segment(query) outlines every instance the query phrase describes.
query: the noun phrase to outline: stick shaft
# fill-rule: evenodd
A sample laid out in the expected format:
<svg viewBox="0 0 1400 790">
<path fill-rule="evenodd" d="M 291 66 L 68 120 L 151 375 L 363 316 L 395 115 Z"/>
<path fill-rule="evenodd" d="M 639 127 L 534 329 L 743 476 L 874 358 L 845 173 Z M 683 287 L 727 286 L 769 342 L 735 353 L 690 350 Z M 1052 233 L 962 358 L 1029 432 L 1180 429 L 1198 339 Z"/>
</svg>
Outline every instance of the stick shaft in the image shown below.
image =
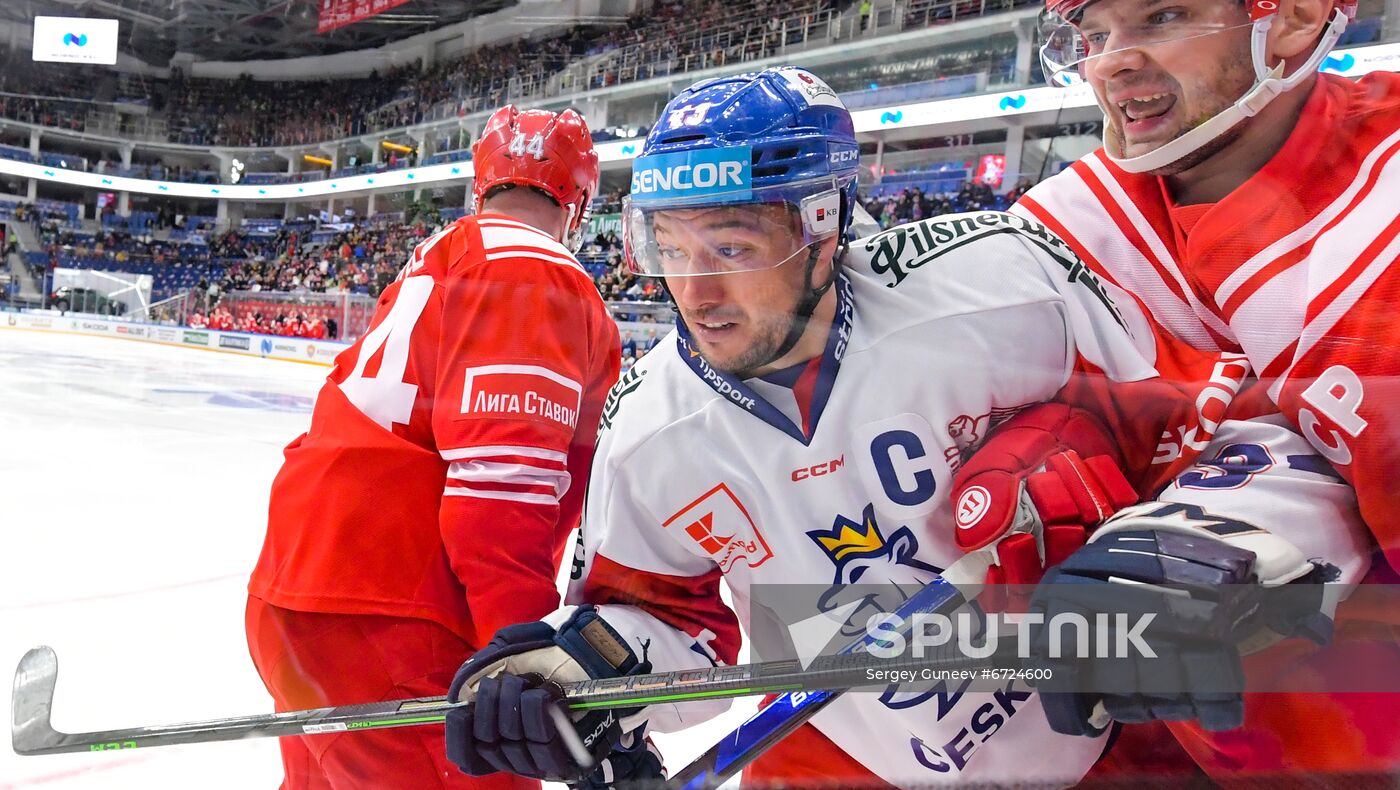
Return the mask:
<svg viewBox="0 0 1400 790">
<path fill-rule="evenodd" d="M 730 736 L 743 751 L 719 765 L 731 775 L 778 739 L 805 721 L 836 694 L 823 694 L 871 684 L 866 675 L 871 668 L 974 668 L 990 665 L 990 660 L 969 658 L 947 649 L 920 658 L 878 659 L 864 652 L 876 639 L 868 635 L 835 654 L 804 663 L 795 659 L 651 674 L 564 684 L 564 703 L 572 710 L 643 705 L 783 693 L 788 701 L 808 699 L 809 703 L 792 705 L 793 723 L 777 728 L 776 723 Z M 19 755 L 115 750 L 253 738 L 347 732 L 442 723 L 450 709 L 466 703 L 449 703 L 445 697 L 429 697 L 114 730 L 66 733 L 51 728 L 50 716 L 58 659 L 47 647 L 28 653 L 16 674 L 12 704 L 12 744 Z M 913 595 L 895 613 L 908 622 L 915 613 L 954 609 L 965 601 L 956 586 L 941 578 Z M 944 576 L 956 571 L 957 562 Z"/>
<path fill-rule="evenodd" d="M 843 686 L 833 684 L 820 691 L 786 691 L 668 780 L 667 787 L 683 790 L 703 790 L 717 787 L 740 772 L 770 748 L 806 723 L 838 698 L 844 689 L 863 685 L 858 679 Z M 969 554 L 944 572 L 944 576 L 909 598 L 893 614 L 908 624 L 916 614 L 931 612 L 949 613 L 977 596 L 965 594 L 955 585 L 977 579 L 986 567 L 973 564 L 985 560 Z M 899 659 L 881 663 L 884 668 L 921 668 L 929 666 L 975 668 L 996 663 L 989 659 L 973 660 L 946 650 L 926 660 Z M 867 636 L 852 643 L 831 658 L 871 668 L 876 665 L 866 653 L 875 639 Z"/>
</svg>

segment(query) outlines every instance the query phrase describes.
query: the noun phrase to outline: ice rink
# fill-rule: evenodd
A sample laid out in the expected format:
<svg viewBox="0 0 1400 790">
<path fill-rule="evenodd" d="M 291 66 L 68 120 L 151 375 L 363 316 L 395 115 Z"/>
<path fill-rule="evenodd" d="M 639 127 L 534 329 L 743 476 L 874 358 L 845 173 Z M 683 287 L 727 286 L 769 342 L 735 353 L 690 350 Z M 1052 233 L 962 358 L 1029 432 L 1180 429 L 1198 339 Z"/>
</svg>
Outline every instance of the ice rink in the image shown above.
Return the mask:
<svg viewBox="0 0 1400 790">
<path fill-rule="evenodd" d="M 62 731 L 106 729 L 270 712 L 273 707 L 249 660 L 242 627 L 246 580 L 261 546 L 268 492 L 286 444 L 304 429 L 327 368 L 123 340 L 0 329 L 0 512 L 4 533 L 0 562 L 0 665 L 8 676 L 27 648 L 45 643 L 57 651 L 61 669 L 54 706 L 53 724 Z M 260 740 L 102 753 L 19 758 L 7 746 L 0 755 L 0 788 L 275 788 L 281 776 L 276 741 Z M 658 740 L 673 771 L 714 740 L 742 711 L 704 731 Z"/>
</svg>

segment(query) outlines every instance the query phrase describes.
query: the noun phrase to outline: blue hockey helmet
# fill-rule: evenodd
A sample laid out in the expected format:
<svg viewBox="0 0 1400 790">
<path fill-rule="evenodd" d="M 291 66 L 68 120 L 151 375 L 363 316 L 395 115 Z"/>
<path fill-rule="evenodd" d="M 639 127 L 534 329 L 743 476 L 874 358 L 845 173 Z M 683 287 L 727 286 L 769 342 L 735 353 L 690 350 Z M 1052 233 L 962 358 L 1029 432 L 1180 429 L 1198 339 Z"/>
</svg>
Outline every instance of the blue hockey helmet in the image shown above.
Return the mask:
<svg viewBox="0 0 1400 790">
<path fill-rule="evenodd" d="M 633 165 L 631 191 L 624 203 L 624 245 L 628 268 L 638 274 L 669 277 L 756 270 L 778 266 L 819 242 L 848 230 L 856 198 L 859 150 L 850 113 L 832 89 L 806 69 L 784 66 L 699 82 L 681 92 L 666 105 Z M 656 219 L 659 212 L 705 212 L 709 221 L 724 223 L 713 209 L 728 208 L 729 224 L 775 222 L 772 212 L 754 212 L 753 204 L 787 204 L 793 211 L 779 216 L 783 226 L 750 228 L 761 237 L 791 239 L 792 249 L 774 257 L 770 246 L 762 260 L 745 255 L 740 244 L 716 242 L 704 255 L 667 243 L 665 232 L 658 234 Z"/>
</svg>

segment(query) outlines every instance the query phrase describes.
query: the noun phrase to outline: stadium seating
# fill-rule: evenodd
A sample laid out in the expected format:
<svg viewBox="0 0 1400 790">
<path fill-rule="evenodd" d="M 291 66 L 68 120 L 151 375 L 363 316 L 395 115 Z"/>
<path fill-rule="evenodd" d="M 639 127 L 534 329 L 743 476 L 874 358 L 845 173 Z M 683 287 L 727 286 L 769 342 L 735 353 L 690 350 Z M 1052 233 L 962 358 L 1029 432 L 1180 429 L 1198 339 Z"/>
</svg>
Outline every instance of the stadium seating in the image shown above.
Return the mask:
<svg viewBox="0 0 1400 790">
<path fill-rule="evenodd" d="M 504 103 L 763 58 L 812 43 L 825 43 L 835 21 L 849 3 L 819 0 L 667 0 L 627 19 L 626 24 L 577 26 L 557 36 L 480 48 L 424 70 L 410 64 L 360 78 L 287 82 L 193 78 L 176 71 L 170 79 L 133 75 L 117 77 L 104 70 L 82 67 L 60 71 L 39 68 L 17 53 L 0 49 L 0 117 L 79 131 L 99 122 L 100 112 L 80 101 L 92 96 L 94 84 L 108 85 L 119 101 L 146 102 L 146 111 L 161 114 L 168 141 L 199 146 L 267 146 L 308 144 L 412 125 L 426 120 L 456 117 Z M 905 29 L 1034 5 L 1036 0 L 906 0 Z M 989 52 L 975 71 L 1005 71 L 1007 52 Z M 205 171 L 178 176 L 182 180 L 215 184 L 219 175 Z M 466 155 L 459 149 L 428 161 L 459 161 Z M 266 174 L 254 183 L 277 183 L 286 174 Z M 941 95 L 957 86 L 920 89 Z M 362 166 L 354 172 L 373 172 L 373 166 Z"/>
</svg>

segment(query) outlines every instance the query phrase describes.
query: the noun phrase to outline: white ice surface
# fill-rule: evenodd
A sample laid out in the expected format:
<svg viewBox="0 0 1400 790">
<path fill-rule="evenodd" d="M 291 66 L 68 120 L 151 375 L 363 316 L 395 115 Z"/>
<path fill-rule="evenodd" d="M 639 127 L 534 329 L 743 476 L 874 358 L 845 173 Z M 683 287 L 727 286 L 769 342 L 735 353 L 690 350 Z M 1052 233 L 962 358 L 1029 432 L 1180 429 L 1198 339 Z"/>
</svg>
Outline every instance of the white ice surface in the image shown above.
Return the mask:
<svg viewBox="0 0 1400 790">
<path fill-rule="evenodd" d="M 269 699 L 249 660 L 242 626 L 246 580 L 261 547 L 269 488 L 285 445 L 303 430 L 327 368 L 119 340 L 0 329 L 0 669 L 3 678 L 31 646 L 46 644 L 56 649 L 61 666 L 52 721 L 60 730 L 93 730 L 187 721 L 272 711 Z M 0 747 L 0 788 L 276 788 L 282 772 L 274 739 L 24 758 Z M 674 771 L 754 708 L 747 701 L 723 719 L 686 733 L 657 739 Z"/>
</svg>

